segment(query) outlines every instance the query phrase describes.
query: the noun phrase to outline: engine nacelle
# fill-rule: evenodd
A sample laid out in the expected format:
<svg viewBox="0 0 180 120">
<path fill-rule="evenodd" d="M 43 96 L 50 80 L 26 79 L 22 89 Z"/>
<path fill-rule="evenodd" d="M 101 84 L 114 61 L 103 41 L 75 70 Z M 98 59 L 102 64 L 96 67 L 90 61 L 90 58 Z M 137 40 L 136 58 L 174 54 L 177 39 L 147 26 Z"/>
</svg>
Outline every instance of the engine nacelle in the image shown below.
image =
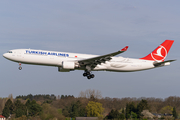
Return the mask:
<svg viewBox="0 0 180 120">
<path fill-rule="evenodd" d="M 70 69 L 71 70 L 75 68 L 75 64 L 76 63 L 72 62 L 63 61 L 62 64 L 62 68 L 65 69 Z"/>
<path fill-rule="evenodd" d="M 62 67 L 58 67 L 58 71 L 61 72 L 70 72 L 70 69 L 63 69 Z"/>
</svg>

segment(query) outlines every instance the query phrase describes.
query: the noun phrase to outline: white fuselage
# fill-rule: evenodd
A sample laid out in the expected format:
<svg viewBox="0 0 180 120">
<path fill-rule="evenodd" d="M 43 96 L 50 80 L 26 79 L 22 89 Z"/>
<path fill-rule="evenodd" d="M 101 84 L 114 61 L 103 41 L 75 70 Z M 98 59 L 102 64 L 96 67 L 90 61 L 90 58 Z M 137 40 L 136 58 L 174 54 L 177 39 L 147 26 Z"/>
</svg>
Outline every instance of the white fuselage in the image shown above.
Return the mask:
<svg viewBox="0 0 180 120">
<path fill-rule="evenodd" d="M 82 54 L 76 53 L 61 52 L 53 51 L 38 50 L 30 49 L 14 49 L 16 50 L 12 50 L 7 53 L 3 54 L 4 57 L 12 61 L 20 63 L 30 64 L 39 65 L 52 66 L 61 67 L 64 61 L 77 62 L 75 61 L 91 58 L 99 56 L 97 55 Z M 92 71 L 108 71 L 127 72 L 138 71 L 142 70 L 155 68 L 155 66 L 153 64 L 154 61 L 145 60 L 139 59 L 135 59 L 119 57 L 112 57 L 112 59 L 111 60 L 96 66 Z M 79 69 L 84 70 L 81 68 L 75 67 L 75 69 Z M 166 64 L 164 65 L 170 65 L 168 64 L 170 63 Z"/>
</svg>

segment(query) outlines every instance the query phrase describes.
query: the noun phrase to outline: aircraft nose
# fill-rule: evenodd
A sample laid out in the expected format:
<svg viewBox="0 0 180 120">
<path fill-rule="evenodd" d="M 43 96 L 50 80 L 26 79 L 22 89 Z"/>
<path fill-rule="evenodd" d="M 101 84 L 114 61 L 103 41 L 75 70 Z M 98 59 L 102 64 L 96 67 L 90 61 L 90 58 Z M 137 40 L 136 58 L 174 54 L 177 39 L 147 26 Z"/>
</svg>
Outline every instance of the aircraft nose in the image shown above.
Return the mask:
<svg viewBox="0 0 180 120">
<path fill-rule="evenodd" d="M 7 53 L 4 53 L 3 56 L 5 58 L 7 58 Z"/>
</svg>

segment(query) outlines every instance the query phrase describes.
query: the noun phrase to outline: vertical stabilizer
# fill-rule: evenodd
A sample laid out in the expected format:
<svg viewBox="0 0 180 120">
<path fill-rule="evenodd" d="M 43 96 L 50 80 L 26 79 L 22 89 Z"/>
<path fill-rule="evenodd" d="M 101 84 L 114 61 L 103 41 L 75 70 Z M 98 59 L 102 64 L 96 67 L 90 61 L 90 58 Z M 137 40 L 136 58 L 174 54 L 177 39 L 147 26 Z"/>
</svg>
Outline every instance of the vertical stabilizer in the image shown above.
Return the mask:
<svg viewBox="0 0 180 120">
<path fill-rule="evenodd" d="M 141 59 L 154 61 L 158 61 L 163 62 L 165 59 L 174 41 L 175 40 L 166 40 L 152 52 L 148 55 L 145 57 L 139 59 Z"/>
</svg>

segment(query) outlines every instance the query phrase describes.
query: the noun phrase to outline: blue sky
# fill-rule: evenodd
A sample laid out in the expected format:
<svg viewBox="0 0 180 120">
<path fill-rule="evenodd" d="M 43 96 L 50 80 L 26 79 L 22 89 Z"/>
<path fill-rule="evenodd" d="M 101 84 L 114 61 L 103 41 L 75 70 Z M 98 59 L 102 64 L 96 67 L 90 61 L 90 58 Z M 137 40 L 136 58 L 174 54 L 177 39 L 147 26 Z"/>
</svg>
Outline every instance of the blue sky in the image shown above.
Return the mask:
<svg viewBox="0 0 180 120">
<path fill-rule="evenodd" d="M 114 97 L 118 98 L 127 97 L 158 97 L 163 98 L 171 96 L 180 96 L 179 80 L 180 76 L 179 72 L 180 66 L 179 60 L 180 58 L 179 51 L 180 39 L 180 14 L 179 16 L 180 9 L 179 7 L 180 1 L 176 0 L 171 1 L 167 0 L 135 0 L 137 1 L 131 0 L 126 1 L 124 0 L 71 0 L 66 1 L 60 0 L 55 0 L 51 1 L 47 0 L 33 0 L 29 1 L 17 0 L 16 1 L 11 0 L 7 1 L 0 1 L 0 58 L 1 64 L 0 71 L 1 75 L 0 82 L 0 97 L 7 97 L 10 93 L 14 96 L 32 94 L 39 94 L 72 95 L 78 97 L 79 93 L 88 89 L 93 89 L 101 91 L 103 97 Z M 140 58 L 147 55 L 166 39 L 171 39 L 175 41 L 166 59 L 178 59 L 169 66 L 150 70 L 129 73 L 113 72 L 92 72 L 97 76 L 90 81 L 82 76 L 83 71 L 75 71 L 68 73 L 59 73 L 56 67 L 52 67 L 28 65 L 22 65 L 22 71 L 18 71 L 18 63 L 11 62 L 2 57 L 2 54 L 11 49 L 23 48 L 27 48 L 59 51 L 83 53 L 103 55 L 109 53 L 119 50 L 128 44 L 129 48 L 128 51 L 122 54 L 123 57 Z"/>
</svg>

